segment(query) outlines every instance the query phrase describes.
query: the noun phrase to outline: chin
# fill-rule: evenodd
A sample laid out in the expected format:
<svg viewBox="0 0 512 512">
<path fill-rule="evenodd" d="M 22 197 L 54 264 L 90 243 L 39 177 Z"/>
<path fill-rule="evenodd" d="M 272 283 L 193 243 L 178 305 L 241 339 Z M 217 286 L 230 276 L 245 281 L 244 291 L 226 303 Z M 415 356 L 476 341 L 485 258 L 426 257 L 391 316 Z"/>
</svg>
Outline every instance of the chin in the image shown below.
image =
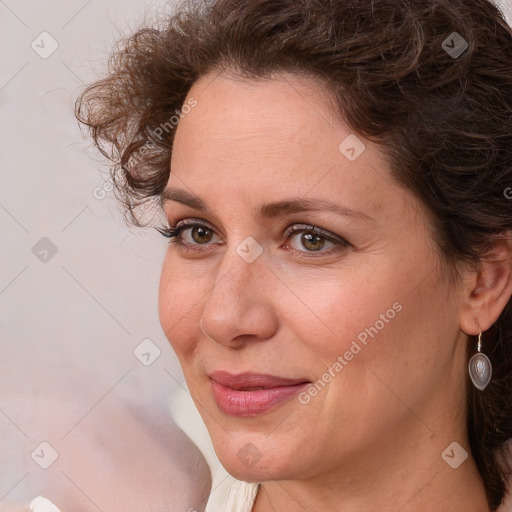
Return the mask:
<svg viewBox="0 0 512 512">
<path fill-rule="evenodd" d="M 259 444 L 263 448 L 259 449 L 249 438 L 255 439 L 253 434 L 244 439 L 238 440 L 230 439 L 222 449 L 216 449 L 219 460 L 228 473 L 239 480 L 252 483 L 276 479 L 278 480 L 287 479 L 293 477 L 298 468 L 293 463 L 297 458 L 297 451 L 295 450 L 295 456 L 289 453 L 285 453 L 282 449 L 277 450 L 270 442 L 263 446 L 264 436 Z"/>
<path fill-rule="evenodd" d="M 274 464 L 270 463 L 264 466 L 258 463 L 252 467 L 248 467 L 238 461 L 231 461 L 227 462 L 221 461 L 223 466 L 229 474 L 238 480 L 244 481 L 250 483 L 258 483 L 271 480 L 285 480 L 290 479 L 292 475 L 287 471 L 275 467 Z"/>
<path fill-rule="evenodd" d="M 248 483 L 258 483 L 270 480 L 272 473 L 270 472 L 255 469 L 255 468 L 252 469 L 242 468 L 239 466 L 235 468 L 223 464 L 224 469 L 234 478 Z"/>
</svg>

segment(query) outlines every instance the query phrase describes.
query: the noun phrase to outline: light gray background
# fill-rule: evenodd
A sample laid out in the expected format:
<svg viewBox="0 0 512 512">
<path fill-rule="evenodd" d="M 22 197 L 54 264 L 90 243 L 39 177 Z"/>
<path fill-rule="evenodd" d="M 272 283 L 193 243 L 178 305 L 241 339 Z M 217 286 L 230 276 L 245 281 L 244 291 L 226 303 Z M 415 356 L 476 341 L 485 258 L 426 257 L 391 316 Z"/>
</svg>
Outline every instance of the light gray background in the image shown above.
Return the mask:
<svg viewBox="0 0 512 512">
<path fill-rule="evenodd" d="M 126 227 L 106 180 L 97 170 L 107 168 L 88 143 L 81 139 L 73 113 L 73 102 L 84 85 L 101 75 L 112 43 L 137 28 L 145 12 L 165 11 L 164 3 L 132 0 L 0 0 L 0 43 L 1 47 L 0 104 L 1 153 L 0 196 L 1 255 L 0 276 L 1 337 L 0 342 L 0 506 L 4 496 L 26 499 L 31 475 L 43 472 L 30 457 L 30 452 L 45 440 L 58 450 L 63 449 L 70 430 L 79 429 L 109 400 L 114 404 L 130 400 L 152 404 L 156 409 L 167 410 L 204 450 L 212 465 L 217 464 L 192 404 L 181 386 L 183 380 L 179 366 L 161 330 L 157 315 L 158 278 L 167 241 L 153 231 Z M 136 346 L 149 337 L 162 354 L 147 368 L 132 354 Z M 57 247 L 57 253 L 43 263 L 33 252 L 33 247 L 45 236 Z M 42 58 L 30 45 L 35 40 L 41 52 L 49 50 L 51 41 L 40 33 L 47 31 L 59 46 L 48 58 Z M 215 471 L 214 488 L 226 478 L 222 471 Z M 499 3 L 511 18 L 512 1 Z"/>
<path fill-rule="evenodd" d="M 133 0 L 0 1 L 0 43 L 1 47 L 0 104 L 1 153 L 0 194 L 1 259 L 0 268 L 0 504 L 21 503 L 45 490 L 50 480 L 69 478 L 63 485 L 88 495 L 95 504 L 90 510 L 102 509 L 93 489 L 65 457 L 74 450 L 77 461 L 99 448 L 88 444 L 87 438 L 96 439 L 98 430 L 113 439 L 120 434 L 110 430 L 124 422 L 139 423 L 122 411 L 124 404 L 134 402 L 176 417 L 176 422 L 200 444 L 214 468 L 218 465 L 205 431 L 183 386 L 183 379 L 179 365 L 161 329 L 157 312 L 158 279 L 167 241 L 153 230 L 144 230 L 126 226 L 109 184 L 106 165 L 86 141 L 82 140 L 73 112 L 74 100 L 85 84 L 102 75 L 111 46 L 124 34 L 130 34 L 140 25 L 145 13 L 169 12 L 164 2 L 144 2 Z M 41 469 L 29 455 L 45 440 L 60 454 L 50 469 Z M 134 350 L 144 339 L 150 339 L 162 354 L 149 366 L 144 366 L 134 355 Z M 46 237 L 58 248 L 53 257 L 37 244 Z M 187 494 L 187 475 L 179 475 L 181 495 Z M 47 31 L 59 46 L 49 57 L 45 53 L 54 44 L 43 32 Z M 173 457 L 172 447 L 162 446 L 163 457 Z M 137 457 L 141 458 L 151 450 L 141 446 Z M 34 40 L 41 55 L 30 46 Z"/>
</svg>

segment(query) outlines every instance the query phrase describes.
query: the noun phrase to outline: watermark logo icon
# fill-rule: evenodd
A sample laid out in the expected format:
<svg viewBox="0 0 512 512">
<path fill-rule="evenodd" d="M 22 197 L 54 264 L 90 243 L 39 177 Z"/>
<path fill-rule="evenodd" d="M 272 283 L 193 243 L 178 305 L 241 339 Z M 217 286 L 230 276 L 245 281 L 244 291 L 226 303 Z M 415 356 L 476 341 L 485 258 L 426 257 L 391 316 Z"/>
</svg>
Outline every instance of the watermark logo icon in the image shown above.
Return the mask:
<svg viewBox="0 0 512 512">
<path fill-rule="evenodd" d="M 339 144 L 338 149 L 349 161 L 354 161 L 363 153 L 366 148 L 365 144 L 354 134 L 350 134 Z"/>
<path fill-rule="evenodd" d="M 133 353 L 138 360 L 146 367 L 151 365 L 161 355 L 161 351 L 157 345 L 150 339 L 146 338 L 134 349 Z"/>
<path fill-rule="evenodd" d="M 248 263 L 252 263 L 263 253 L 263 249 L 259 243 L 253 238 L 249 236 L 242 241 L 236 248 L 237 254 Z"/>
<path fill-rule="evenodd" d="M 43 237 L 32 247 L 31 251 L 42 263 L 46 263 L 51 260 L 58 250 L 57 246 L 47 237 Z"/>
<path fill-rule="evenodd" d="M 456 32 L 452 32 L 442 43 L 442 47 L 453 59 L 457 59 L 468 47 L 468 43 L 460 34 Z"/>
<path fill-rule="evenodd" d="M 249 468 L 253 468 L 262 457 L 262 452 L 252 443 L 247 443 L 237 452 L 237 457 L 241 460 L 243 464 Z"/>
<path fill-rule="evenodd" d="M 50 57 L 58 48 L 59 44 L 47 31 L 43 31 L 31 42 L 31 47 L 41 58 L 46 59 Z"/>
<path fill-rule="evenodd" d="M 31 457 L 34 461 L 38 465 L 43 469 L 48 469 L 57 459 L 59 455 L 57 451 L 53 447 L 49 442 L 43 441 L 31 452 Z"/>
<path fill-rule="evenodd" d="M 441 456 L 448 465 L 454 469 L 457 469 L 468 457 L 468 453 L 458 442 L 453 442 L 442 452 Z"/>
</svg>

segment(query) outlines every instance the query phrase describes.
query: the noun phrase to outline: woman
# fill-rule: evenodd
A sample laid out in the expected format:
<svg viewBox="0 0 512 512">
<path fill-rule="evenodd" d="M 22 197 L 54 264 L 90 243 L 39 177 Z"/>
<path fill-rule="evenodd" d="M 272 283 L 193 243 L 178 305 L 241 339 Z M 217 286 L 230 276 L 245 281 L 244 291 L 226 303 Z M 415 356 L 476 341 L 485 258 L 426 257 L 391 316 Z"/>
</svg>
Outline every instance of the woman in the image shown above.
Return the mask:
<svg viewBox="0 0 512 512">
<path fill-rule="evenodd" d="M 350 1 L 332 0 L 221 0 L 181 6 L 161 29 L 143 29 L 127 39 L 114 56 L 109 76 L 87 88 L 77 103 L 77 118 L 87 127 L 100 150 L 113 161 L 115 184 L 132 222 L 143 226 L 142 209 L 151 204 L 163 209 L 167 225 L 157 226 L 170 242 L 163 267 L 159 297 L 161 324 L 179 359 L 191 393 L 210 434 L 220 462 L 238 480 L 225 510 L 255 511 L 495 511 L 505 499 L 508 474 L 507 444 L 512 432 L 512 33 L 497 8 L 487 0 Z"/>
</svg>

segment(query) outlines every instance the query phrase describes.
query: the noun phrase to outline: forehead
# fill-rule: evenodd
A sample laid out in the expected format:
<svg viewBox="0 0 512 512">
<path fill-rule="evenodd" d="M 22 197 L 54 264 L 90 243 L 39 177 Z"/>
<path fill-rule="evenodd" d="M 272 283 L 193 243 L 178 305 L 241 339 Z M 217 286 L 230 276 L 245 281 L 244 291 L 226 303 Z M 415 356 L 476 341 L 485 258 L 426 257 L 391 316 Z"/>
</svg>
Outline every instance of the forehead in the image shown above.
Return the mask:
<svg viewBox="0 0 512 512">
<path fill-rule="evenodd" d="M 191 88 L 188 97 L 194 97 L 199 103 L 189 117 L 189 121 L 197 120 L 201 116 L 201 122 L 209 129 L 209 133 L 222 140 L 224 135 L 237 138 L 250 137 L 256 139 L 260 136 L 268 135 L 295 136 L 298 142 L 300 133 L 304 134 L 301 143 L 321 125 L 324 130 L 330 129 L 339 131 L 342 127 L 339 116 L 335 116 L 335 107 L 333 97 L 320 81 L 298 75 L 287 73 L 277 73 L 268 78 L 253 78 L 234 76 L 225 72 L 221 74 L 212 74 L 201 77 Z"/>
<path fill-rule="evenodd" d="M 181 118 L 177 128 L 171 164 L 174 170 L 194 168 L 194 172 L 204 167 L 205 160 L 209 160 L 210 172 L 212 165 L 240 173 L 244 170 L 259 170 L 261 177 L 263 169 L 272 170 L 276 180 L 279 174 L 287 170 L 294 172 L 296 179 L 306 179 L 312 175 L 310 167 L 326 172 L 334 163 L 342 158 L 338 146 L 351 133 L 350 129 L 342 124 L 334 112 L 334 102 L 322 83 L 296 75 L 281 74 L 265 79 L 235 78 L 227 74 L 218 75 L 212 74 L 203 77 L 192 86 L 188 96 L 198 102 L 197 106 Z"/>
<path fill-rule="evenodd" d="M 347 208 L 361 210 L 362 204 L 368 209 L 367 214 L 374 217 L 372 210 L 381 209 L 387 195 L 396 194 L 396 185 L 390 175 L 385 157 L 378 146 L 356 134 L 346 125 L 342 123 L 332 97 L 321 82 L 291 74 L 280 74 L 267 79 L 250 79 L 211 74 L 200 79 L 190 90 L 188 97 L 198 102 L 179 122 L 175 136 L 169 186 L 187 189 L 194 194 L 220 204 L 240 198 L 253 204 L 281 200 L 285 195 L 297 197 L 322 197 L 331 201 L 338 201 Z M 349 158 L 344 154 L 347 144 L 356 148 L 356 158 Z"/>
</svg>

